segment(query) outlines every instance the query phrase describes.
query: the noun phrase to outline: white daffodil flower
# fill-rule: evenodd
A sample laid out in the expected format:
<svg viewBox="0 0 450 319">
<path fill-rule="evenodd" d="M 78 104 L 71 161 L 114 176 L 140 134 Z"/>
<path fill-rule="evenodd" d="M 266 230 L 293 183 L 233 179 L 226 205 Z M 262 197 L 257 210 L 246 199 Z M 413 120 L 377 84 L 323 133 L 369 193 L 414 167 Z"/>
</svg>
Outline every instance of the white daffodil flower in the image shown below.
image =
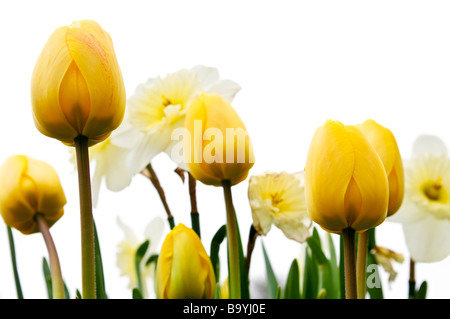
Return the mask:
<svg viewBox="0 0 450 319">
<path fill-rule="evenodd" d="M 128 167 L 132 176 L 138 174 L 149 164 L 153 157 L 163 152 L 167 153 L 180 168 L 187 169 L 182 156 L 174 159 L 171 155 L 172 148 L 180 142 L 180 137 L 173 137 L 174 130 L 184 128 L 184 122 L 186 111 L 196 96 L 202 93 L 217 93 L 231 103 L 236 93 L 240 90 L 240 86 L 232 81 L 219 79 L 219 73 L 216 68 L 199 66 L 189 69 L 183 69 L 163 77 L 153 78 L 138 86 L 133 96 L 128 99 L 127 106 L 127 113 L 124 120 L 127 123 L 120 128 L 118 134 L 111 139 L 118 146 L 132 148 Z"/>
<path fill-rule="evenodd" d="M 412 259 L 417 262 L 439 262 L 450 254 L 450 159 L 445 145 L 442 140 L 434 136 L 422 135 L 414 142 L 412 157 L 405 164 L 405 200 L 399 211 L 394 215 L 388 218 L 388 220 L 402 223 L 406 243 Z"/>
<path fill-rule="evenodd" d="M 146 266 L 145 263 L 151 255 L 157 253 L 164 229 L 164 220 L 160 217 L 156 217 L 150 221 L 150 222 L 145 229 L 144 238 L 140 239 L 130 227 L 125 224 L 118 218 L 117 220 L 119 227 L 124 231 L 124 239 L 118 243 L 117 260 L 117 265 L 120 270 L 120 274 L 129 278 L 128 288 L 131 289 L 138 287 L 135 260 L 136 251 L 145 240 L 149 240 L 149 246 L 140 265 L 141 269 L 140 268 L 142 279 L 143 289 L 142 293 L 145 299 L 155 295 L 154 289 L 149 292 L 147 288 L 147 282 L 149 279 L 154 280 L 155 272 L 155 265 L 153 264 Z"/>
<path fill-rule="evenodd" d="M 305 176 L 304 172 L 292 174 L 283 172 L 281 173 L 267 173 L 255 176 L 251 176 L 249 180 L 248 197 L 252 212 L 253 224 L 256 230 L 262 235 L 266 235 L 269 231 L 272 224 L 282 230 L 287 237 L 301 243 L 305 242 L 310 235 L 309 230 L 312 224 L 312 222 L 307 212 L 304 189 L 304 180 Z"/>
</svg>

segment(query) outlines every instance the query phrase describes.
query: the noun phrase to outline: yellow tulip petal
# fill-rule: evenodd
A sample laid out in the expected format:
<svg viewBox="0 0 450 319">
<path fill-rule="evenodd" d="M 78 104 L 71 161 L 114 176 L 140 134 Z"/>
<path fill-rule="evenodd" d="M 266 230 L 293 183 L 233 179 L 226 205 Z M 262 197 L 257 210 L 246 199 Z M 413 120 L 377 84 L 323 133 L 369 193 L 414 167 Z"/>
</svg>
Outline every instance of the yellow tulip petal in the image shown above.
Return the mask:
<svg viewBox="0 0 450 319">
<path fill-rule="evenodd" d="M 90 93 L 90 111 L 88 119 L 82 134 L 94 139 L 98 139 L 106 135 L 119 126 L 123 119 L 125 108 L 125 90 L 121 73 L 113 47 L 112 41 L 108 33 L 101 28 L 96 22 L 88 20 L 82 20 L 74 23 L 67 28 L 66 41 L 68 49 L 75 63 L 86 82 Z"/>
<path fill-rule="evenodd" d="M 70 125 L 61 109 L 59 105 L 59 88 L 66 72 L 73 60 L 65 44 L 65 39 L 67 27 L 63 27 L 57 29 L 50 37 L 43 49 L 39 57 L 32 75 L 31 88 L 31 95 L 33 118 L 37 129 L 43 134 L 50 137 L 58 136 L 60 140 L 67 143 L 71 143 L 78 134 L 74 128 Z"/>
<path fill-rule="evenodd" d="M 307 156 L 305 193 L 308 207 L 308 211 L 313 221 L 330 230 L 339 231 L 349 226 L 345 214 L 345 195 L 353 173 L 355 164 L 355 159 L 353 146 L 348 136 L 342 123 L 335 121 L 327 121 L 325 124 L 317 129 L 312 139 L 310 148 Z"/>
</svg>

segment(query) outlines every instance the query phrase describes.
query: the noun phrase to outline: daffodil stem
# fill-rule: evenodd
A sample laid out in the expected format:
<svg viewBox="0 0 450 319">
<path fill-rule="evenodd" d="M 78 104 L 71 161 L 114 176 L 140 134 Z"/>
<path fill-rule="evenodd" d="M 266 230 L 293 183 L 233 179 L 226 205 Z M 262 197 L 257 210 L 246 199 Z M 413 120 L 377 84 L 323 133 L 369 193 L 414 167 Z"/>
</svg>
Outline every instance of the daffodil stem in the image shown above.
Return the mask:
<svg viewBox="0 0 450 319">
<path fill-rule="evenodd" d="M 358 235 L 357 259 L 356 264 L 357 270 L 357 295 L 358 299 L 365 299 L 366 291 L 366 266 L 367 262 L 368 240 L 368 231 L 364 231 Z"/>
<path fill-rule="evenodd" d="M 201 238 L 200 225 L 199 216 L 196 197 L 196 180 L 188 171 L 189 183 L 189 191 L 191 207 L 191 217 L 192 227 L 199 237 Z"/>
<path fill-rule="evenodd" d="M 357 299 L 356 269 L 355 246 L 355 231 L 350 227 L 343 230 L 342 233 L 343 239 L 344 257 L 345 279 L 346 299 Z"/>
<path fill-rule="evenodd" d="M 80 209 L 81 235 L 82 271 L 82 297 L 85 299 L 96 299 L 95 263 L 94 227 L 92 208 L 92 200 L 90 176 L 89 157 L 88 140 L 85 136 L 79 135 L 75 140 L 75 146 L 76 152 L 79 187 Z"/>
<path fill-rule="evenodd" d="M 227 230 L 228 250 L 229 283 L 230 299 L 241 299 L 241 286 L 240 288 L 241 281 L 240 274 L 239 251 L 239 244 L 237 227 L 237 223 L 235 211 L 232 199 L 231 184 L 230 180 L 224 180 L 222 184 L 223 188 L 226 207 L 226 226 Z"/>
<path fill-rule="evenodd" d="M 247 246 L 246 265 L 247 274 L 249 274 L 250 266 L 251 262 L 251 258 L 256 241 L 259 235 L 259 234 L 252 223 L 250 228 L 248 242 Z"/>
<path fill-rule="evenodd" d="M 168 221 L 171 229 L 175 226 L 173 215 L 172 215 L 165 196 L 165 193 L 161 185 L 158 177 L 151 164 L 152 163 L 149 163 L 146 168 L 147 168 L 149 174 L 148 176 L 150 180 L 154 186 L 157 191 L 166 212 Z"/>
<path fill-rule="evenodd" d="M 11 227 L 7 225 L 8 236 L 11 255 L 13 270 L 16 288 L 17 295 L 18 299 L 24 299 L 20 281 L 17 265 L 15 250 L 14 240 Z"/>
<path fill-rule="evenodd" d="M 410 262 L 410 271 L 409 284 L 408 295 L 409 299 L 414 299 L 415 295 L 415 263 L 413 259 L 411 257 Z"/>
<path fill-rule="evenodd" d="M 59 260 L 55 244 L 50 233 L 48 225 L 46 221 L 41 213 L 36 213 L 35 218 L 38 228 L 42 235 L 48 251 L 49 257 L 50 267 L 52 282 L 53 299 L 65 299 L 64 284 L 62 277 L 61 269 Z"/>
</svg>

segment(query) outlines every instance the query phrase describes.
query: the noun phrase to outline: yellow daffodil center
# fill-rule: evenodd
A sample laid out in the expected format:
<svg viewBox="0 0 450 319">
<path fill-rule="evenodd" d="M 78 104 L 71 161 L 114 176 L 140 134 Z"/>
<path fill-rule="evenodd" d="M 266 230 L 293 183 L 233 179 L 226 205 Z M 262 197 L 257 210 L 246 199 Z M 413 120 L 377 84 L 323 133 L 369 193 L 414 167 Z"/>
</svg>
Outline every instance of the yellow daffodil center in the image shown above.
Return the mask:
<svg viewBox="0 0 450 319">
<path fill-rule="evenodd" d="M 446 191 L 442 186 L 442 178 L 437 179 L 439 180 L 433 181 L 427 181 L 427 182 L 423 184 L 422 190 L 425 195 L 430 201 L 434 201 L 443 203 L 447 202 L 448 196 L 447 192 Z"/>
<path fill-rule="evenodd" d="M 283 198 L 284 192 L 283 190 L 282 192 L 278 192 L 272 193 L 271 192 L 270 197 L 272 204 L 273 207 L 279 207 L 280 203 L 281 205 L 284 200 Z"/>
</svg>

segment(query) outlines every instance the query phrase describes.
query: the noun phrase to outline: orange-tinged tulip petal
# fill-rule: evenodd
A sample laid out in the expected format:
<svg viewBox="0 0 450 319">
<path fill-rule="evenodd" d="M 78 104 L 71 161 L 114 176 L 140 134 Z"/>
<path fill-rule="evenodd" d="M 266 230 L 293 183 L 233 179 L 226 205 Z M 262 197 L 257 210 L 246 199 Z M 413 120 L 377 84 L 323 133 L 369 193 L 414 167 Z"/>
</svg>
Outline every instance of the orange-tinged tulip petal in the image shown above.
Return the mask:
<svg viewBox="0 0 450 319">
<path fill-rule="evenodd" d="M 89 145 L 93 145 L 107 138 L 121 123 L 124 115 L 125 105 L 125 88 L 110 36 L 96 22 L 88 20 L 76 21 L 69 26 L 57 29 L 50 37 L 43 49 L 33 72 L 31 89 L 33 112 L 33 117 L 37 128 L 43 134 L 57 139 L 68 145 L 73 145 L 75 138 L 81 134 L 89 138 Z"/>
<path fill-rule="evenodd" d="M 188 228 L 181 223 L 173 228 L 164 241 L 158 259 L 156 275 L 156 290 L 158 299 L 209 299 L 214 297 L 215 283 L 215 277 L 211 262 L 200 239 L 192 229 Z"/>
<path fill-rule="evenodd" d="M 306 168 L 306 178 L 305 191 L 308 209 L 311 218 L 323 228 L 331 232 L 339 232 L 348 227 L 361 231 L 377 226 L 386 218 L 388 199 L 388 181 L 382 162 L 373 148 L 361 132 L 354 126 L 345 126 L 341 123 L 336 121 L 327 121 L 324 125 L 318 128 L 313 137 L 308 154 Z"/>
<path fill-rule="evenodd" d="M 367 120 L 363 123 L 356 126 L 360 129 L 375 149 L 383 163 L 388 178 L 389 186 L 389 193 L 388 216 L 393 215 L 400 207 L 402 203 L 404 195 L 404 171 L 403 164 L 399 149 L 395 138 L 391 131 L 373 120 Z"/>
<path fill-rule="evenodd" d="M 201 94 L 191 105 L 186 113 L 185 126 L 187 134 L 184 140 L 184 148 L 186 164 L 191 174 L 198 180 L 208 185 L 221 186 L 223 180 L 230 180 L 232 185 L 236 184 L 247 178 L 250 169 L 254 163 L 253 147 L 244 124 L 232 106 L 219 95 L 215 94 Z"/>
<path fill-rule="evenodd" d="M 66 199 L 58 177 L 54 169 L 46 163 L 23 155 L 16 155 L 8 158 L 0 168 L 0 184 L 2 191 L 0 194 L 0 210 L 3 218 L 6 224 L 17 229 L 25 234 L 33 233 L 38 231 L 37 225 L 35 219 L 36 213 L 42 213 L 50 228 L 63 214 L 63 208 L 66 203 Z"/>
</svg>

